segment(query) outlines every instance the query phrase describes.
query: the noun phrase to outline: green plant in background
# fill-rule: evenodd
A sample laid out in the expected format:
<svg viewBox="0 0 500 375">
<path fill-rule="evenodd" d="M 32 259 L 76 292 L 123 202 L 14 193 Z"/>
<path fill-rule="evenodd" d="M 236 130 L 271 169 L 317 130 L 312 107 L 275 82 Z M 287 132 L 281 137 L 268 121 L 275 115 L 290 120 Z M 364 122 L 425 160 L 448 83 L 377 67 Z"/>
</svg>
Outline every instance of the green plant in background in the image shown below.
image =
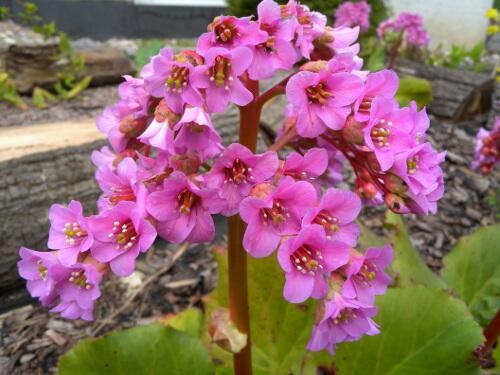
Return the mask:
<svg viewBox="0 0 500 375">
<path fill-rule="evenodd" d="M 475 72 L 481 72 L 485 70 L 488 65 L 485 60 L 486 54 L 486 50 L 484 42 L 480 42 L 468 50 L 465 46 L 453 45 L 449 51 L 444 50 L 442 46 L 438 46 L 435 50 L 430 53 L 428 61 L 431 65 L 452 69 L 460 69 L 469 70 Z"/>
<path fill-rule="evenodd" d="M 57 29 L 55 22 L 44 23 L 42 18 L 39 14 L 39 9 L 37 5 L 30 2 L 23 3 L 23 8 L 16 18 L 22 23 L 31 27 L 33 31 L 41 35 L 45 40 L 56 36 L 59 40 L 58 53 L 53 56 L 54 61 L 60 61 L 65 63 L 64 68 L 58 75 L 58 79 L 51 88 L 47 89 L 35 87 L 32 94 L 32 101 L 35 106 L 42 109 L 48 107 L 48 102 L 55 103 L 65 100 L 69 100 L 74 98 L 88 87 L 91 81 L 91 77 L 85 75 L 85 64 L 84 57 L 75 51 L 67 34 Z M 0 96 L 0 100 L 5 100 L 15 104 L 18 108 L 27 109 L 26 105 L 16 92 L 17 99 L 13 99 L 15 90 L 13 83 L 6 78 L 4 86 L 0 86 L 0 90 L 9 94 Z M 6 16 L 11 16 L 7 9 Z M 2 13 L 0 7 L 0 20 Z"/>
<path fill-rule="evenodd" d="M 153 39 L 149 40 L 141 41 L 138 47 L 137 52 L 135 56 L 135 63 L 138 71 L 146 64 L 149 62 L 151 56 L 156 55 L 165 45 L 165 40 L 161 39 Z"/>
<path fill-rule="evenodd" d="M 16 88 L 12 81 L 9 78 L 8 74 L 4 72 L 0 72 L 0 101 L 6 101 L 14 105 L 20 109 L 24 110 L 27 108 L 26 104 L 17 92 Z"/>
<path fill-rule="evenodd" d="M 10 8 L 4 6 L 0 6 L 0 21 L 3 20 L 10 18 Z"/>
</svg>

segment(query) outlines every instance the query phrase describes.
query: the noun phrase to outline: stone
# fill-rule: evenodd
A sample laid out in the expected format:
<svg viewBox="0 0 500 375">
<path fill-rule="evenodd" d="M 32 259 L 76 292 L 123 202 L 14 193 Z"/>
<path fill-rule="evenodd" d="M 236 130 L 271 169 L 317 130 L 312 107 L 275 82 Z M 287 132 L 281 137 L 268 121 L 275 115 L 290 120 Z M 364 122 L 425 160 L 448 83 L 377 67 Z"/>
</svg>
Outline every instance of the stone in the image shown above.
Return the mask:
<svg viewBox="0 0 500 375">
<path fill-rule="evenodd" d="M 21 356 L 19 362 L 22 364 L 30 362 L 31 360 L 35 358 L 35 354 L 29 353 L 30 354 L 25 354 Z"/>
</svg>

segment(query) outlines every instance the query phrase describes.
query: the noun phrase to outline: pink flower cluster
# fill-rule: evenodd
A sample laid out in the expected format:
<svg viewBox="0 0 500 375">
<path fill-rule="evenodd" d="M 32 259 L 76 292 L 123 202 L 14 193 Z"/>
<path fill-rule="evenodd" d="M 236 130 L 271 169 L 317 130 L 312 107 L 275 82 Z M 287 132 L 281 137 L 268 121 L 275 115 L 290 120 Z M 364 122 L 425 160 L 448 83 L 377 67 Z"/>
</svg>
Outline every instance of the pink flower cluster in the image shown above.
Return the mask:
<svg viewBox="0 0 500 375">
<path fill-rule="evenodd" d="M 370 25 L 370 21 L 369 19 L 371 11 L 371 6 L 364 0 L 354 2 L 350 1 L 342 2 L 337 8 L 335 12 L 335 27 L 346 26 L 350 27 L 359 26 L 361 31 L 365 31 L 369 29 Z"/>
<path fill-rule="evenodd" d="M 476 137 L 476 143 L 474 159 L 472 163 L 472 168 L 479 171 L 483 174 L 490 174 L 495 166 L 500 164 L 500 117 L 497 117 L 493 126 L 493 129 L 489 131 L 483 128 L 480 129 Z"/>
<path fill-rule="evenodd" d="M 429 35 L 425 29 L 423 17 L 419 13 L 401 12 L 397 18 L 393 19 L 389 19 L 381 22 L 377 29 L 377 33 L 379 37 L 384 38 L 389 33 L 404 34 L 406 44 L 409 46 L 424 47 L 428 45 L 430 41 Z"/>
<path fill-rule="evenodd" d="M 398 85 L 397 75 L 389 70 L 372 73 L 361 70 L 363 62 L 357 55 L 360 46 L 356 43 L 359 27 L 328 27 L 324 16 L 292 0 L 282 7 L 272 0 L 264 0 L 257 6 L 258 19 L 217 16 L 199 40 L 196 49 L 177 53 L 165 48 L 143 68 L 138 78 L 126 77 L 119 89 L 120 101 L 106 109 L 97 120 L 97 127 L 108 136 L 111 146 L 92 153 L 92 161 L 97 166 L 96 178 L 102 192 L 98 202 L 99 214 L 85 217 L 81 204 L 72 200 L 68 206 L 53 205 L 50 211 L 49 253 L 20 248 L 19 274 L 27 280 L 30 294 L 65 317 L 91 320 L 95 300 L 100 296 L 99 284 L 107 272 L 126 277 L 133 272 L 137 258 L 149 249 L 157 236 L 174 243 L 200 243 L 212 240 L 215 234 L 213 215 L 231 216 L 238 214 L 247 225 L 242 245 L 253 257 L 267 257 L 275 252 L 285 275 L 284 297 L 294 304 L 310 298 L 319 299 L 322 316 L 315 326 L 309 346 L 310 350 L 333 349 L 338 342 L 357 340 L 362 334 L 376 334 L 374 295 L 384 293 L 390 280 L 384 271 L 393 258 L 390 247 L 370 248 L 363 254 L 355 250 L 359 229 L 355 222 L 363 201 L 374 204 L 385 202 L 396 213 L 427 213 L 436 211 L 436 202 L 443 194 L 443 179 L 440 167 L 445 155 L 436 153 L 424 136 L 430 122 L 424 110 L 418 111 L 414 103 L 407 108 L 400 108 L 394 98 Z M 225 110 L 230 103 L 243 107 L 249 104 L 258 105 L 276 94 L 286 94 L 288 102 L 284 124 L 274 145 L 265 153 L 255 153 L 239 143 L 224 146 L 211 120 L 211 114 Z M 291 70 L 290 76 L 268 91 L 259 95 L 250 89 L 254 81 L 273 76 L 279 70 Z M 342 163 L 350 162 L 356 174 L 356 193 L 336 189 L 331 186 L 342 179 Z M 294 149 L 283 161 L 276 152 L 286 146 Z M 310 60 L 296 70 L 291 69 L 302 59 Z"/>
</svg>

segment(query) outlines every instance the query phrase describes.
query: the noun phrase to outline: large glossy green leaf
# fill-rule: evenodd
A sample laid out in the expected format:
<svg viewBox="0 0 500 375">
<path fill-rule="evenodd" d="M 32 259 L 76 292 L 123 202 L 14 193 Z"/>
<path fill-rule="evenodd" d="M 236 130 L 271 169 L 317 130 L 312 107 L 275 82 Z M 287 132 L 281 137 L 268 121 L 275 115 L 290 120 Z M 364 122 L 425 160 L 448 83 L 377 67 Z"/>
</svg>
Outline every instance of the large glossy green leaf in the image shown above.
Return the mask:
<svg viewBox="0 0 500 375">
<path fill-rule="evenodd" d="M 59 375 L 159 375 L 166 374 L 173 375 L 178 374 L 201 375 L 212 374 L 213 370 L 210 357 L 200 339 L 160 324 L 156 323 L 147 326 L 137 327 L 119 332 L 113 332 L 99 339 L 86 339 L 80 342 L 64 356 L 59 361 Z"/>
<path fill-rule="evenodd" d="M 307 354 L 306 346 L 312 327 L 314 316 L 314 303 L 295 304 L 287 303 L 283 296 L 284 275 L 274 256 L 262 259 L 248 258 L 248 272 L 253 364 L 254 374 L 271 374 L 276 375 L 293 373 L 298 374 Z M 226 257 L 222 254 L 217 254 L 219 269 L 219 284 L 215 293 L 218 305 L 227 307 L 227 266 Z"/>
<path fill-rule="evenodd" d="M 432 99 L 432 88 L 428 80 L 411 76 L 407 76 L 400 79 L 399 86 L 398 90 L 395 97 L 398 102 L 401 106 L 408 106 L 411 101 L 415 101 L 420 108 L 428 104 Z"/>
<path fill-rule="evenodd" d="M 171 327 L 175 329 L 189 334 L 196 337 L 201 337 L 203 325 L 204 318 L 203 314 L 201 310 L 197 308 L 190 308 L 176 314 L 170 314 L 160 319 L 160 322 L 165 325 Z"/>
<path fill-rule="evenodd" d="M 423 287 L 391 288 L 387 294 L 376 299 L 380 311 L 375 319 L 380 325 L 381 334 L 364 338 L 357 342 L 340 344 L 334 359 L 339 375 L 460 375 L 479 374 L 479 366 L 471 353 L 482 341 L 481 329 L 471 316 L 463 302 L 450 296 L 444 291 Z"/>
<path fill-rule="evenodd" d="M 396 285 L 401 286 L 421 285 L 430 287 L 445 288 L 446 286 L 442 279 L 430 270 L 420 256 L 412 244 L 405 225 L 401 216 L 388 211 L 386 218 L 386 224 L 391 229 L 392 235 L 390 239 L 393 247 L 395 256 L 392 266 L 393 275 Z"/>
<path fill-rule="evenodd" d="M 500 225 L 481 228 L 471 235 L 461 238 L 454 248 L 444 259 L 445 266 L 442 275 L 449 285 L 459 297 L 464 300 L 475 317 L 483 326 L 488 324 L 500 307 Z"/>
</svg>

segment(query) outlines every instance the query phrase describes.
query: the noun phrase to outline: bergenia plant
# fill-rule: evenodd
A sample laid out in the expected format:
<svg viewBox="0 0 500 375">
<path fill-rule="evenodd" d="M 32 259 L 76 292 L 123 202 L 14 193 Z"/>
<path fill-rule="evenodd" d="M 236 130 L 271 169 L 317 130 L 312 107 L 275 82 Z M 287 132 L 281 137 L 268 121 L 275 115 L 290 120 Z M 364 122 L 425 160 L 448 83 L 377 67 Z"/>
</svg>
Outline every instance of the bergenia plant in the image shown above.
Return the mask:
<svg viewBox="0 0 500 375">
<path fill-rule="evenodd" d="M 337 8 L 335 12 L 335 27 L 345 26 L 352 27 L 359 26 L 361 32 L 367 31 L 370 26 L 370 21 L 371 5 L 367 1 L 363 0 L 361 1 L 355 1 L 357 2 L 350 1 L 342 2 Z"/>
<path fill-rule="evenodd" d="M 479 171 L 483 174 L 490 174 L 495 167 L 495 166 L 500 165 L 500 117 L 496 117 L 493 128 L 489 131 L 481 127 L 476 137 L 476 143 L 474 159 L 472 163 L 472 168 Z"/>
<path fill-rule="evenodd" d="M 430 37 L 424 26 L 424 19 L 419 13 L 402 12 L 395 18 L 388 19 L 380 23 L 377 28 L 377 36 L 389 46 L 390 52 L 390 60 L 389 67 L 393 67 L 395 59 L 400 51 L 404 50 L 412 55 L 414 59 L 421 57 L 423 49 L 429 45 Z"/>
<path fill-rule="evenodd" d="M 308 346 L 310 350 L 328 349 L 332 354 L 339 343 L 378 333 L 374 296 L 384 293 L 391 280 L 383 270 L 392 262 L 392 247 L 370 248 L 365 252 L 356 246 L 360 230 L 355 221 L 363 205 L 385 205 L 395 213 L 433 214 L 443 193 L 443 175 L 440 167 L 445 154 L 436 152 L 425 136 L 430 123 L 425 109 L 418 110 L 415 103 L 401 109 L 394 98 L 399 83 L 396 74 L 388 69 L 374 73 L 363 70 L 356 40 L 360 28 L 343 25 L 333 28 L 326 25 L 326 17 L 293 0 L 281 6 L 272 0 L 263 0 L 257 8 L 258 19 L 218 16 L 199 39 L 196 49 L 177 53 L 165 48 L 135 78 L 127 77 L 119 89 L 120 99 L 98 118 L 98 128 L 108 135 L 111 147 L 94 152 L 92 158 L 97 167 L 96 179 L 102 190 L 98 214 L 86 217 L 79 202 L 70 202 L 68 206 L 54 205 L 50 212 L 49 252 L 20 249 L 19 274 L 27 280 L 30 294 L 66 318 L 91 320 L 94 303 L 100 296 L 100 283 L 110 273 L 123 277 L 133 273 L 137 258 L 148 250 L 157 236 L 175 243 L 203 243 L 215 238 L 214 214 L 229 216 L 228 265 L 230 319 L 243 334 L 249 330 L 246 270 L 246 257 L 276 257 L 285 279 L 283 297 L 292 304 L 317 299 L 318 317 Z M 285 119 L 274 143 L 264 153 L 255 152 L 262 105 L 279 94 L 286 97 Z M 240 107 L 239 142 L 224 146 L 211 120 L 212 114 L 226 110 L 231 104 Z M 235 373 L 250 373 L 250 341 L 234 357 Z M 334 185 L 342 179 L 342 164 L 348 161 L 356 177 L 353 191 L 337 189 Z M 287 77 L 265 92 L 260 91 L 259 80 L 286 73 Z M 412 38 L 413 28 L 406 28 Z M 426 39 L 418 35 L 419 44 Z"/>
</svg>

